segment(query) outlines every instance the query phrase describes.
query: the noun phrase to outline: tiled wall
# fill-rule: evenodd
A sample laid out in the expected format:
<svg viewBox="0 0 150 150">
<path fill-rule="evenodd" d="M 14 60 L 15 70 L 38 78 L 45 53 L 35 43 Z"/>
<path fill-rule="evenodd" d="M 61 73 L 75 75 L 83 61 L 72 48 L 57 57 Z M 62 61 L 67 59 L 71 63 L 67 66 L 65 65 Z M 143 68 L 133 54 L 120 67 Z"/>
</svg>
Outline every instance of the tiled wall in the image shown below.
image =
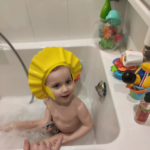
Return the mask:
<svg viewBox="0 0 150 150">
<path fill-rule="evenodd" d="M 132 6 L 128 3 L 126 9 L 125 17 L 124 21 L 126 29 L 128 34 L 132 40 L 135 48 L 132 49 L 135 50 L 142 51 L 144 46 L 144 42 L 148 28 L 147 24 L 143 21 L 143 20 L 138 14 Z M 128 46 L 130 50 L 132 47 L 132 46 Z"/>
<path fill-rule="evenodd" d="M 50 41 L 61 40 L 84 39 L 93 38 L 93 29 L 92 31 L 94 25 L 99 19 L 100 10 L 104 4 L 105 0 L 0 0 L 0 31 L 13 43 L 27 42 Z M 125 8 L 127 0 L 122 0 L 118 3 L 112 1 L 112 8 L 119 10 L 123 17 L 124 16 Z"/>
</svg>

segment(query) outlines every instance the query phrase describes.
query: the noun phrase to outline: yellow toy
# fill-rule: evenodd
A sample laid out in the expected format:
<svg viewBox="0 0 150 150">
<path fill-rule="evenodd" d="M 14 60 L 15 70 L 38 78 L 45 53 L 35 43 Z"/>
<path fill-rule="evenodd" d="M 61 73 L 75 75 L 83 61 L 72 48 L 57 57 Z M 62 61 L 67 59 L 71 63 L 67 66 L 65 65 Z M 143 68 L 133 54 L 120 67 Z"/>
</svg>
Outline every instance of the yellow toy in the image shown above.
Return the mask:
<svg viewBox="0 0 150 150">
<path fill-rule="evenodd" d="M 55 97 L 50 89 L 45 85 L 46 79 L 48 75 L 55 67 L 63 65 L 63 66 L 67 66 L 70 70 L 72 75 L 73 80 L 74 82 L 74 80 L 80 72 L 82 67 L 80 63 L 80 61 L 73 53 L 66 50 L 60 47 L 46 47 L 36 55 L 34 56 L 32 60 L 29 68 L 28 77 L 29 85 L 30 89 L 35 96 L 36 98 L 41 99 L 46 98 L 49 96 L 54 100 L 56 100 Z"/>
<path fill-rule="evenodd" d="M 122 75 L 122 79 L 124 82 L 133 86 L 133 85 L 137 85 L 137 86 L 146 88 L 150 87 L 150 63 L 146 62 L 142 63 L 142 66 L 135 71 L 137 72 L 133 73 L 132 71 L 128 71 L 124 72 L 123 77 Z"/>
</svg>

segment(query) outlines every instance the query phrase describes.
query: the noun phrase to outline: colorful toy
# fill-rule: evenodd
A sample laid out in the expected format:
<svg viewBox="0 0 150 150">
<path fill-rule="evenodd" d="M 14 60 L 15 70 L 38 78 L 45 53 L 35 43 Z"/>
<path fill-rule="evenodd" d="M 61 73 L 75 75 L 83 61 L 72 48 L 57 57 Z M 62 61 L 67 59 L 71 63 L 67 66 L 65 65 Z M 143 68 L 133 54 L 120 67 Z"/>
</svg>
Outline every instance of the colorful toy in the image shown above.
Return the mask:
<svg viewBox="0 0 150 150">
<path fill-rule="evenodd" d="M 73 81 L 78 81 L 80 77 L 80 75 L 81 74 L 77 75 L 76 79 Z"/>
<path fill-rule="evenodd" d="M 133 71 L 134 72 L 138 67 L 139 66 L 126 67 L 124 66 L 122 60 L 123 56 L 120 57 L 122 58 L 117 58 L 113 60 L 113 64 L 115 65 L 111 66 L 111 70 L 116 78 L 120 80 L 122 80 L 122 76 L 124 72 L 124 71 L 129 70 Z"/>
<path fill-rule="evenodd" d="M 118 29 L 117 26 L 121 25 L 121 21 L 122 22 L 119 14 L 118 11 L 114 10 L 110 10 L 108 14 L 105 19 L 107 22 L 107 23 L 103 29 L 99 29 L 99 36 L 101 39 L 100 43 L 99 43 L 102 48 L 105 49 L 110 48 L 108 49 L 113 49 L 115 46 L 116 45 L 123 43 L 125 41 L 125 37 L 121 29 L 118 33 Z"/>
<path fill-rule="evenodd" d="M 113 38 L 113 41 L 116 43 L 123 43 L 125 41 L 125 37 L 122 32 L 122 30 L 120 30 L 120 32 L 115 34 Z"/>
<path fill-rule="evenodd" d="M 82 67 L 80 63 L 80 61 L 73 53 L 66 50 L 60 47 L 55 47 L 49 48 L 51 47 L 46 47 L 36 55 L 33 58 L 30 65 L 29 70 L 28 77 L 29 85 L 30 89 L 35 96 L 36 98 L 41 99 L 47 98 L 49 96 L 53 99 L 55 100 L 55 98 L 51 90 L 45 85 L 46 79 L 48 75 L 55 67 L 63 65 L 68 67 L 70 69 L 72 76 L 74 82 L 74 78 L 75 80 L 78 74 L 79 76 Z"/>
<path fill-rule="evenodd" d="M 102 8 L 100 15 L 101 21 L 105 23 L 106 23 L 106 19 L 105 21 L 106 17 L 111 9 L 111 7 L 110 0 L 106 0 L 106 1 L 103 7 Z"/>
<path fill-rule="evenodd" d="M 101 46 L 105 49 L 108 48 L 112 49 L 114 46 L 114 41 L 111 39 L 105 40 L 107 39 L 102 38 L 100 42 Z"/>
<path fill-rule="evenodd" d="M 121 21 L 122 22 L 119 14 L 118 11 L 114 10 L 111 10 L 106 17 L 106 20 L 108 20 L 110 24 L 110 25 L 115 27 L 121 25 Z"/>
<path fill-rule="evenodd" d="M 104 27 L 104 29 L 102 31 L 102 37 L 103 35 L 104 39 L 108 39 L 106 40 L 110 39 L 111 36 L 116 34 L 117 32 L 117 28 L 115 27 L 109 26 L 111 27 Z"/>
<path fill-rule="evenodd" d="M 79 73 L 74 81 L 78 81 L 80 79 L 80 75 Z M 80 63 L 83 69 L 83 63 L 81 61 Z"/>
<path fill-rule="evenodd" d="M 127 82 L 127 86 L 126 87 L 130 89 L 130 93 L 131 97 L 133 97 L 135 99 L 139 100 L 144 97 L 147 92 L 150 91 L 150 63 L 146 62 L 141 64 L 143 65 L 134 72 L 136 73 L 134 73 L 130 71 L 125 71 L 123 75 L 122 74 L 122 79 L 126 84 Z"/>
<path fill-rule="evenodd" d="M 142 88 L 135 85 L 134 86 L 126 85 L 126 87 L 130 89 L 130 93 L 129 94 L 133 99 L 140 100 L 144 97 L 147 92 L 150 92 L 150 87 L 146 88 Z"/>
</svg>

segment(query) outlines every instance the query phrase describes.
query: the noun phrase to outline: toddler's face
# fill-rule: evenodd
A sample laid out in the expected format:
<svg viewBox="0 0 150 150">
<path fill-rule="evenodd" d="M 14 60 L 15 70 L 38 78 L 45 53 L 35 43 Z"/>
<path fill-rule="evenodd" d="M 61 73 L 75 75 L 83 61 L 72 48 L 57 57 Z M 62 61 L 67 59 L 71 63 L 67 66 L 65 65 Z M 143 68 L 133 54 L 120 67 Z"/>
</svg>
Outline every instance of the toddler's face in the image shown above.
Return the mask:
<svg viewBox="0 0 150 150">
<path fill-rule="evenodd" d="M 51 72 L 48 76 L 46 82 L 46 84 L 50 89 L 53 93 L 56 99 L 56 102 L 61 105 L 64 105 L 68 103 L 73 98 L 74 86 L 73 82 L 69 68 L 65 66 L 62 66 L 60 67 L 54 71 Z"/>
</svg>

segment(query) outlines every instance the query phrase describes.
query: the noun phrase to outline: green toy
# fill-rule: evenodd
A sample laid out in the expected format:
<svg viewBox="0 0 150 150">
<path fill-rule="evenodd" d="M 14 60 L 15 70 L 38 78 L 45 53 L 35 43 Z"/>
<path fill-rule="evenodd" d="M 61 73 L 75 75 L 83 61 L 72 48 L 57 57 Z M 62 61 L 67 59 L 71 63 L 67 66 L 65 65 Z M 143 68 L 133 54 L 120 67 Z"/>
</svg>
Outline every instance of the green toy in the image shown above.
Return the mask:
<svg viewBox="0 0 150 150">
<path fill-rule="evenodd" d="M 112 49 L 115 43 L 114 42 L 112 39 L 107 39 L 109 40 L 105 39 L 103 38 L 105 37 L 103 37 L 100 42 L 100 45 L 104 48 L 108 48 Z"/>
<path fill-rule="evenodd" d="M 106 23 L 108 21 L 105 20 L 107 15 L 108 15 L 109 11 L 110 13 L 111 7 L 110 0 L 106 0 L 106 1 L 102 9 L 100 14 L 101 22 Z"/>
</svg>

